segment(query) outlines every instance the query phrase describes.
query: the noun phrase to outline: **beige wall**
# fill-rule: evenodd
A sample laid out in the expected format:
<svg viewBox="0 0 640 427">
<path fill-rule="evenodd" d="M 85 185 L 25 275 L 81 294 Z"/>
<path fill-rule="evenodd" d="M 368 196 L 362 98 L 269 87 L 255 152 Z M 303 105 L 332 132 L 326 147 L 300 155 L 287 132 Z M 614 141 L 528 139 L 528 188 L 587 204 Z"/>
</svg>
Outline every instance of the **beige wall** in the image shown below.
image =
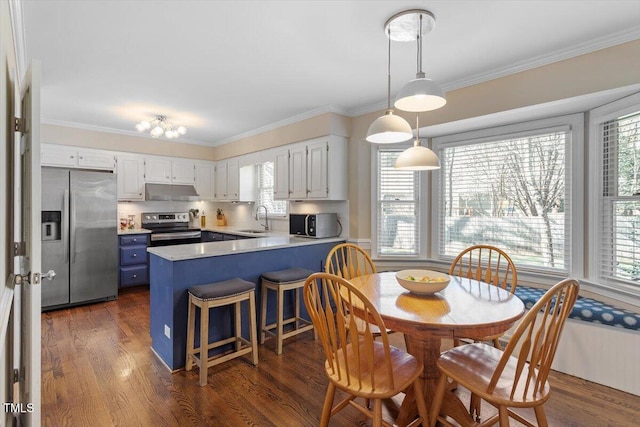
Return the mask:
<svg viewBox="0 0 640 427">
<path fill-rule="evenodd" d="M 325 113 L 320 115 L 259 134 L 216 147 L 215 152 L 216 160 L 218 160 L 263 150 L 327 135 L 349 136 L 350 122 L 349 118 L 333 113 Z"/>
<path fill-rule="evenodd" d="M 640 40 L 637 40 L 508 76 L 468 87 L 448 92 L 446 106 L 438 110 L 420 114 L 420 127 L 446 123 L 589 94 L 640 83 Z M 371 227 L 371 145 L 362 142 L 369 126 L 383 111 L 352 118 L 349 145 L 349 167 L 350 237 L 354 239 L 369 239 Z M 403 115 L 412 124 L 416 116 Z"/>
<path fill-rule="evenodd" d="M 41 129 L 41 142 L 46 143 L 69 145 L 117 151 L 140 153 L 193 159 L 214 160 L 214 148 L 200 145 L 179 143 L 157 139 L 105 132 L 46 124 L 42 124 Z"/>
</svg>

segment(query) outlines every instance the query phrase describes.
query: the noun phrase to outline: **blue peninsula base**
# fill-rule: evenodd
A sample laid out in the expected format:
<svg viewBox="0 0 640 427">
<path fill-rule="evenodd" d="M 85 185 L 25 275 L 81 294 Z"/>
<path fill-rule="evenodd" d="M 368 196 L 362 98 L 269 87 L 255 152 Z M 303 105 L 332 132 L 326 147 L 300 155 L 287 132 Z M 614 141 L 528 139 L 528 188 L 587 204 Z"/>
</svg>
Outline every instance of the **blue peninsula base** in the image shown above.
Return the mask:
<svg viewBox="0 0 640 427">
<path fill-rule="evenodd" d="M 188 296 L 188 288 L 192 286 L 217 282 L 238 277 L 256 284 L 256 297 L 257 319 L 260 319 L 260 300 L 261 296 L 260 277 L 262 273 L 294 267 L 300 267 L 315 271 L 323 271 L 326 257 L 330 250 L 337 244 L 333 241 L 329 243 L 322 243 L 257 251 L 173 261 L 168 260 L 150 252 L 150 330 L 152 341 L 152 348 L 170 369 L 175 371 L 185 366 Z M 212 309 L 210 313 L 210 341 L 232 336 L 233 315 L 231 306 Z M 267 325 L 275 320 L 275 296 L 273 292 L 269 296 Z M 243 303 L 243 336 L 249 338 L 247 305 Z"/>
</svg>

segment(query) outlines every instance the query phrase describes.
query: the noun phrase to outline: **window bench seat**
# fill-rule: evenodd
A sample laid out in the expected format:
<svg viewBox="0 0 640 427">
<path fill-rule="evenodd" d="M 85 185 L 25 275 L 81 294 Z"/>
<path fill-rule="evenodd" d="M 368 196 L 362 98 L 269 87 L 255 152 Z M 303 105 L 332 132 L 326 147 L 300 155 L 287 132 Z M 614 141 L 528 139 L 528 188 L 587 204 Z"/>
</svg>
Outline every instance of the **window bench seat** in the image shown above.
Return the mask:
<svg viewBox="0 0 640 427">
<path fill-rule="evenodd" d="M 640 314 L 623 309 L 589 298 L 579 296 L 569 317 L 578 320 L 638 331 L 640 328 Z M 540 299 L 545 292 L 543 289 L 527 286 L 517 285 L 515 293 L 524 303 L 527 310 Z"/>
<path fill-rule="evenodd" d="M 552 367 L 554 370 L 640 396 L 640 369 L 638 369 L 637 359 L 640 352 L 640 314 L 604 303 L 591 298 L 579 297 L 565 325 Z M 528 310 L 544 294 L 545 290 L 533 287 L 518 285 L 514 293 L 522 299 Z M 507 342 L 517 324 L 503 336 Z"/>
</svg>

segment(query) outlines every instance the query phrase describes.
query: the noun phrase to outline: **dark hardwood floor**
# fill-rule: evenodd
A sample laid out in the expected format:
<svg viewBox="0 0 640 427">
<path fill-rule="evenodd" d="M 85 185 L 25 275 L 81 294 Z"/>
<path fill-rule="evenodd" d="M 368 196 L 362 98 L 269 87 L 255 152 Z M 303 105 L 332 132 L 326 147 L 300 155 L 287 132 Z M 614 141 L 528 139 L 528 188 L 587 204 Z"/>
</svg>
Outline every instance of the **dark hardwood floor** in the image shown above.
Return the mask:
<svg viewBox="0 0 640 427">
<path fill-rule="evenodd" d="M 170 373 L 150 349 L 148 289 L 137 288 L 123 291 L 115 301 L 44 313 L 42 317 L 42 423 L 46 426 L 287 426 L 318 426 L 327 381 L 322 370 L 324 357 L 319 342 L 313 341 L 311 332 L 286 340 L 283 355 L 275 356 L 272 339 L 259 349 L 260 362 L 257 368 L 240 358 L 209 369 L 208 386 L 198 387 L 198 371 Z M 553 373 L 551 379 L 553 393 L 545 406 L 550 426 L 636 426 L 640 417 L 640 398 L 635 396 L 562 374 Z M 332 418 L 332 426 L 368 425 L 365 417 L 353 408 L 348 408 Z M 489 404 L 483 404 L 483 418 L 495 412 Z M 526 419 L 534 420 L 533 414 L 524 412 Z M 465 391 L 461 389 L 462 399 L 468 398 Z M 393 413 L 385 412 L 390 419 Z"/>
</svg>

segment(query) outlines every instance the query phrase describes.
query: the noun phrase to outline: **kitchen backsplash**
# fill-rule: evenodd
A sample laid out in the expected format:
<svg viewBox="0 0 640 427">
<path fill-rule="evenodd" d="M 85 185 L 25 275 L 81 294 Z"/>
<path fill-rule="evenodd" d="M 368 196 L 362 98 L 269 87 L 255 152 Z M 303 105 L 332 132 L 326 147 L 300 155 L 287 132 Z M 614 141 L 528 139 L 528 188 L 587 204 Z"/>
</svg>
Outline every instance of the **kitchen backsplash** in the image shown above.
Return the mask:
<svg viewBox="0 0 640 427">
<path fill-rule="evenodd" d="M 201 202 L 144 201 L 146 202 L 134 202 L 118 203 L 118 211 L 119 217 L 127 217 L 133 214 L 136 227 L 140 227 L 142 212 L 188 212 L 192 209 L 198 209 L 198 217 L 191 219 L 191 226 L 195 228 L 200 227 L 200 216 L 204 212 L 206 219 L 206 227 L 216 227 L 216 212 L 218 208 L 222 209 L 228 226 L 256 229 L 261 229 L 265 220 L 255 221 L 255 203 L 202 202 Z M 343 230 L 341 235 L 348 237 L 348 201 L 316 201 L 314 202 L 289 202 L 289 213 L 318 213 L 333 212 L 337 213 Z M 269 216 L 269 224 L 272 230 L 276 231 L 287 232 L 289 228 L 288 217 L 277 217 Z"/>
</svg>

